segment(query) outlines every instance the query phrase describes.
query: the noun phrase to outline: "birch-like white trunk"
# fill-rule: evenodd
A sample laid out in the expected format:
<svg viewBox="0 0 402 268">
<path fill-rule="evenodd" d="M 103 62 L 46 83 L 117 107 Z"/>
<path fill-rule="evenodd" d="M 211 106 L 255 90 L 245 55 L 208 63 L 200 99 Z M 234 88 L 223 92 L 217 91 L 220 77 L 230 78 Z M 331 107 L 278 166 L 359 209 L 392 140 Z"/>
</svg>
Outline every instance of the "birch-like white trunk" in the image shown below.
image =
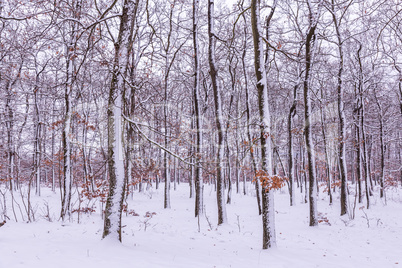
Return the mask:
<svg viewBox="0 0 402 268">
<path fill-rule="evenodd" d="M 127 74 L 132 41 L 133 29 L 138 4 L 138 0 L 124 0 L 123 11 L 121 18 L 118 40 L 116 45 L 113 74 L 109 93 L 108 116 L 108 157 L 109 179 L 109 192 L 106 204 L 105 212 L 103 238 L 108 237 L 112 239 L 121 241 L 121 223 L 122 209 L 125 192 L 125 182 L 123 136 L 122 117 L 122 108 L 123 102 L 122 98 L 126 83 L 125 78 Z"/>
</svg>

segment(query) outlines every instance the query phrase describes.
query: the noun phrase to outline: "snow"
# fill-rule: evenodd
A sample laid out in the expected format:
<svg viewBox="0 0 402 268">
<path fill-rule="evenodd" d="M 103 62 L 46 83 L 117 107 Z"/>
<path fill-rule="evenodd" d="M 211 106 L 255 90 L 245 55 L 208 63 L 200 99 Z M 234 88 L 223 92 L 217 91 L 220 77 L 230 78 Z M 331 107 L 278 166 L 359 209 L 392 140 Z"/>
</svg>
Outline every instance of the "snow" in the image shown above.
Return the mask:
<svg viewBox="0 0 402 268">
<path fill-rule="evenodd" d="M 37 222 L 27 223 L 13 221 L 10 200 L 8 202 L 8 213 L 10 218 L 4 226 L 0 227 L 0 268 L 39 267 L 43 268 L 54 267 L 128 267 L 303 267 L 400 267 L 402 263 L 402 249 L 401 245 L 402 233 L 402 189 L 387 189 L 387 204 L 379 198 L 379 188 L 376 189 L 370 210 L 360 208 L 364 206 L 357 203 L 355 220 L 350 220 L 347 216 L 340 217 L 339 193 L 334 194 L 334 205 L 328 206 L 328 196 L 321 191 L 318 200 L 319 218 L 328 220 L 330 224 L 323 222 L 317 227 L 309 227 L 309 213 L 308 204 L 304 204 L 300 191 L 296 191 L 297 206 L 290 207 L 288 193 L 284 190 L 276 191 L 275 198 L 277 249 L 262 250 L 262 222 L 258 213 L 252 184 L 247 186 L 247 195 L 232 193 L 232 204 L 227 206 L 228 224 L 217 226 L 216 197 L 213 186 L 205 184 L 205 216 L 199 218 L 200 231 L 198 225 L 198 219 L 194 217 L 194 200 L 188 197 L 188 183 L 181 183 L 176 190 L 171 192 L 172 209 L 167 210 L 163 209 L 163 186 L 156 190 L 151 188 L 141 193 L 134 193 L 133 200 L 128 199 L 129 209 L 134 209 L 140 216 L 124 215 L 122 221 L 123 226 L 122 243 L 111 239 L 102 240 L 103 222 L 98 210 L 91 215 L 82 213 L 79 224 L 75 212 L 71 221 L 59 222 L 60 195 L 43 186 L 41 197 L 32 196 L 35 209 Z M 46 220 L 44 206 L 46 200 L 49 205 L 51 222 Z M 146 212 L 157 213 L 149 217 L 145 217 Z M 73 196 L 72 205 L 77 200 Z"/>
</svg>

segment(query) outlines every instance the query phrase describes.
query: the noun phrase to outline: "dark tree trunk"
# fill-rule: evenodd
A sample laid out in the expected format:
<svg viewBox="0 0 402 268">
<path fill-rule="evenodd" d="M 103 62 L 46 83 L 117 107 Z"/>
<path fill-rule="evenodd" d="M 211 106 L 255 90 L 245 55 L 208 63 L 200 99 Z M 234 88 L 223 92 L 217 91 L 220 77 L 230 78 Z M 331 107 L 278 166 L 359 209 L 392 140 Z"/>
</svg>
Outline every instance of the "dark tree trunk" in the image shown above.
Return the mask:
<svg viewBox="0 0 402 268">
<path fill-rule="evenodd" d="M 344 109 L 343 96 L 344 92 L 343 85 L 344 57 L 343 59 L 343 43 L 339 27 L 340 22 L 336 16 L 335 5 L 334 0 L 331 0 L 332 17 L 336 33 L 338 50 L 339 54 L 339 63 L 337 81 L 337 102 L 338 106 L 339 128 L 339 142 L 338 146 L 339 150 L 339 165 L 341 184 L 341 215 L 344 215 L 348 213 L 347 194 L 347 176 L 346 159 L 346 155 L 345 120 Z"/>
<path fill-rule="evenodd" d="M 200 82 L 200 72 L 198 40 L 198 18 L 199 0 L 193 0 L 193 37 L 194 59 L 194 86 L 193 90 L 194 106 L 195 123 L 196 129 L 195 160 L 194 174 L 195 190 L 195 217 L 199 216 L 203 211 L 203 178 L 202 169 L 200 165 L 201 158 L 202 154 L 202 146 L 203 142 L 202 135 L 202 126 L 201 109 Z"/>
<path fill-rule="evenodd" d="M 218 148 L 216 170 L 217 195 L 218 215 L 218 223 L 219 225 L 227 222 L 226 205 L 225 206 L 224 195 L 225 190 L 224 187 L 223 162 L 224 152 L 224 135 L 223 114 L 222 107 L 221 94 L 217 79 L 218 77 L 215 60 L 215 42 L 216 38 L 214 32 L 214 0 L 208 0 L 208 25 L 209 47 L 208 51 L 209 57 L 210 74 L 211 78 L 214 95 L 215 105 L 215 117 L 217 128 L 218 142 L 217 146 Z"/>
<path fill-rule="evenodd" d="M 256 0 L 251 0 L 251 23 L 253 35 L 254 53 L 254 64 L 257 84 L 260 128 L 261 151 L 262 165 L 262 170 L 268 177 L 273 175 L 272 172 L 272 157 L 271 142 L 270 117 L 268 99 L 268 95 L 267 80 L 264 61 L 262 39 L 261 35 L 260 14 L 260 7 Z M 274 202 L 273 192 L 264 184 L 262 188 L 262 211 L 263 233 L 263 249 L 267 249 L 276 246 Z"/>
<path fill-rule="evenodd" d="M 359 130 L 361 134 L 361 141 L 358 146 L 362 146 L 363 151 L 360 154 L 360 159 L 362 162 L 364 172 L 365 190 L 366 194 L 367 210 L 370 206 L 370 201 L 369 197 L 371 188 L 369 186 L 369 169 L 368 165 L 369 165 L 368 159 L 367 148 L 366 144 L 367 144 L 364 125 L 364 111 L 365 113 L 363 98 L 362 94 L 364 89 L 363 88 L 364 84 L 363 77 L 363 68 L 360 53 L 363 45 L 359 42 L 359 48 L 357 52 L 357 57 L 359 68 L 358 89 L 359 97 L 358 99 L 360 104 L 359 117 L 358 116 L 359 122 Z"/>
<path fill-rule="evenodd" d="M 306 37 L 306 41 L 305 45 L 306 49 L 305 60 L 305 75 L 303 85 L 304 98 L 305 112 L 305 123 L 304 128 L 305 142 L 307 153 L 308 176 L 309 178 L 309 197 L 310 217 L 310 221 L 309 225 L 314 226 L 318 225 L 317 212 L 317 194 L 315 164 L 314 146 L 312 141 L 311 110 L 311 96 L 310 98 L 311 75 L 312 63 L 314 54 L 316 37 L 316 33 L 317 21 L 314 20 L 313 15 L 310 9 L 310 26 Z"/>
<path fill-rule="evenodd" d="M 257 165 L 256 160 L 254 154 L 254 150 L 253 145 L 254 141 L 251 135 L 250 125 L 251 125 L 250 99 L 249 92 L 246 68 L 245 61 L 246 53 L 246 49 L 243 50 L 242 58 L 242 62 L 243 72 L 245 80 L 245 85 L 246 105 L 247 127 L 247 137 L 249 142 L 250 150 L 250 156 L 252 164 L 252 173 L 256 178 Z M 261 207 L 261 199 L 260 186 L 258 182 L 257 182 L 253 185 L 255 185 L 256 195 L 258 210 L 260 216 L 262 212 Z M 246 27 L 244 30 L 246 36 Z M 246 42 L 243 47 L 246 48 Z"/>
</svg>

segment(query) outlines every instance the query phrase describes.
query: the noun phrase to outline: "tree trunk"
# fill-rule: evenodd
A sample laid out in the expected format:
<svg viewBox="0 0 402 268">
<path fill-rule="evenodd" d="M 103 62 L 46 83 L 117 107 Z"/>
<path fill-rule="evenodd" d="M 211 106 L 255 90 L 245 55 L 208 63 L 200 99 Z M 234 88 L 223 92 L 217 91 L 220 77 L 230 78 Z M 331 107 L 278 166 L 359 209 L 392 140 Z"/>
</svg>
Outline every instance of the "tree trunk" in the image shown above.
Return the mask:
<svg viewBox="0 0 402 268">
<path fill-rule="evenodd" d="M 340 22 L 336 16 L 335 5 L 334 0 L 331 0 L 332 17 L 336 33 L 339 56 L 339 66 L 337 80 L 337 102 L 338 106 L 339 128 L 339 141 L 338 145 L 339 149 L 339 162 L 341 185 L 341 216 L 348 213 L 347 190 L 347 180 L 346 155 L 345 120 L 344 109 L 343 96 L 344 92 L 343 85 L 343 72 L 344 68 L 343 47 L 343 42 L 340 31 L 339 26 Z"/>
<path fill-rule="evenodd" d="M 7 173 L 8 171 L 7 178 L 9 181 L 9 187 L 10 191 L 14 191 L 15 189 L 14 167 L 15 167 L 15 156 L 14 133 L 14 112 L 12 106 L 11 107 L 12 93 L 10 88 L 8 84 L 6 87 L 7 94 L 6 99 L 6 115 L 5 115 L 7 118 L 6 122 L 7 136 L 7 154 L 8 166 Z"/>
<path fill-rule="evenodd" d="M 124 158 L 123 155 L 124 153 L 122 141 L 123 137 L 122 132 L 122 97 L 126 84 L 125 79 L 127 74 L 129 58 L 131 51 L 132 37 L 137 8 L 139 0 L 124 0 L 123 11 L 121 18 L 118 40 L 115 46 L 115 51 L 114 66 L 109 94 L 108 113 L 108 157 L 109 179 L 109 192 L 105 209 L 105 218 L 104 223 L 103 238 L 108 237 L 121 241 L 121 223 L 122 209 L 125 192 Z"/>
<path fill-rule="evenodd" d="M 307 153 L 307 159 L 309 182 L 309 197 L 310 219 L 309 226 L 318 226 L 317 211 L 317 190 L 316 181 L 315 158 L 314 147 L 312 139 L 311 112 L 311 98 L 310 94 L 311 80 L 311 72 L 314 55 L 316 36 L 315 30 L 316 32 L 317 22 L 312 11 L 310 6 L 310 15 L 309 13 L 310 26 L 307 33 L 305 47 L 306 47 L 305 62 L 305 75 L 303 85 L 304 98 L 305 112 L 305 123 L 304 128 L 305 142 Z"/>
<path fill-rule="evenodd" d="M 327 184 L 328 190 L 328 194 L 330 198 L 330 200 L 329 204 L 331 205 L 333 201 L 332 193 L 331 188 L 332 179 L 331 168 L 331 164 L 329 158 L 328 151 L 329 147 L 328 149 L 329 144 L 328 143 L 326 131 L 326 117 L 321 104 L 321 126 L 324 143 L 325 164 L 327 180 L 328 180 Z M 321 99 L 323 99 L 323 91 L 321 88 Z"/>
<path fill-rule="evenodd" d="M 196 132 L 195 157 L 194 156 L 195 163 L 195 167 L 191 167 L 192 171 L 192 174 L 194 174 L 195 190 L 195 218 L 202 214 L 203 210 L 203 178 L 202 169 L 200 165 L 202 154 L 203 139 L 202 134 L 202 123 L 201 112 L 200 81 L 200 68 L 199 59 L 198 36 L 198 18 L 199 0 L 193 0 L 193 37 L 194 59 L 194 86 L 193 91 L 194 105 L 194 109 Z M 191 176 L 190 180 L 194 180 Z"/>
<path fill-rule="evenodd" d="M 359 48 L 357 52 L 357 58 L 359 66 L 359 74 L 358 85 L 359 101 L 361 106 L 360 109 L 359 120 L 358 125 L 359 123 L 359 129 L 361 133 L 361 141 L 363 150 L 360 154 L 360 158 L 362 162 L 364 173 L 365 186 L 367 210 L 370 206 L 370 201 L 369 196 L 370 196 L 369 177 L 369 169 L 368 165 L 369 165 L 368 159 L 367 148 L 366 144 L 367 144 L 364 125 L 364 111 L 365 113 L 363 97 L 362 95 L 364 90 L 363 88 L 364 84 L 363 72 L 363 68 L 360 53 L 363 45 L 359 42 Z M 360 147 L 360 142 L 359 145 Z"/>
<path fill-rule="evenodd" d="M 52 127 L 51 142 L 51 159 L 52 167 L 51 165 L 52 181 L 52 191 L 55 192 L 56 187 L 55 169 L 56 163 L 54 155 L 55 155 L 55 129 L 56 128 Z M 55 115 L 55 102 L 53 102 L 52 117 Z"/>
<path fill-rule="evenodd" d="M 356 121 L 355 128 L 356 133 L 355 134 L 356 159 L 356 171 L 357 175 L 358 191 L 358 202 L 361 203 L 362 201 L 362 188 L 361 183 L 362 179 L 361 160 L 361 148 L 360 143 L 361 145 L 360 134 L 359 122 L 360 112 L 360 108 L 358 108 Z"/>
<path fill-rule="evenodd" d="M 247 27 L 244 27 L 244 47 L 242 55 L 242 63 L 243 73 L 245 81 L 244 83 L 246 99 L 246 108 L 247 126 L 246 130 L 247 132 L 247 136 L 250 148 L 251 167 L 254 178 L 256 178 L 257 165 L 256 160 L 254 154 L 253 142 L 254 142 L 252 137 L 250 128 L 251 124 L 250 99 L 246 67 L 246 56 L 247 48 L 246 50 L 247 44 Z M 259 216 L 262 214 L 261 201 L 260 185 L 257 181 L 255 184 L 254 182 L 256 194 L 256 198 Z M 243 18 L 246 24 L 245 14 L 242 13 Z M 244 185 L 244 194 L 246 194 L 245 189 L 245 182 Z"/>
<path fill-rule="evenodd" d="M 293 94 L 293 100 L 288 116 L 288 172 L 289 186 L 290 206 L 291 206 L 295 205 L 295 199 L 294 178 L 294 173 L 293 154 L 293 150 L 292 133 L 293 135 L 292 128 L 292 119 L 295 115 L 296 113 L 297 95 L 297 91 L 298 85 L 297 83 L 294 87 Z"/>
<path fill-rule="evenodd" d="M 226 206 L 224 198 L 225 196 L 224 181 L 223 168 L 224 146 L 224 133 L 223 116 L 222 107 L 221 94 L 217 79 L 218 77 L 215 60 L 215 40 L 216 38 L 214 32 L 214 0 L 208 0 L 208 27 L 209 47 L 208 51 L 209 57 L 210 74 L 211 78 L 214 96 L 215 106 L 215 117 L 218 134 L 216 173 L 217 193 L 218 217 L 218 225 L 222 224 L 227 222 Z"/>
<path fill-rule="evenodd" d="M 232 183 L 232 173 L 230 157 L 230 153 L 229 146 L 227 140 L 228 136 L 227 135 L 227 130 L 225 137 L 226 135 L 227 159 L 227 169 L 226 167 L 227 173 L 227 186 L 228 190 L 227 195 L 227 199 L 226 203 L 229 204 L 231 204 Z"/>
<path fill-rule="evenodd" d="M 36 80 L 36 85 L 34 89 L 34 99 L 35 115 L 35 119 L 34 142 L 34 159 L 35 181 L 35 191 L 36 195 L 40 196 L 41 194 L 41 142 L 41 138 L 42 126 L 41 128 L 42 121 L 41 123 L 40 107 L 39 109 L 40 104 L 38 99 L 38 95 L 39 87 L 38 88 L 39 80 L 39 75 L 37 75 Z"/>
<path fill-rule="evenodd" d="M 69 31 L 71 31 L 69 40 L 66 49 L 67 60 L 66 69 L 66 82 L 64 99 L 65 103 L 65 113 L 64 117 L 62 137 L 64 161 L 63 174 L 63 191 L 62 202 L 61 217 L 64 222 L 66 216 L 70 216 L 71 190 L 72 186 L 72 177 L 71 173 L 72 169 L 71 164 L 71 143 L 70 139 L 71 135 L 72 105 L 71 101 L 75 74 L 74 66 L 75 62 L 77 41 L 77 23 L 73 22 Z M 72 6 L 73 17 L 79 16 L 81 5 L 81 0 L 73 1 Z"/>
<path fill-rule="evenodd" d="M 383 111 L 382 106 L 380 103 L 380 101 L 377 96 L 375 90 L 374 92 L 374 96 L 378 107 L 379 113 L 379 128 L 380 134 L 379 132 L 380 138 L 380 174 L 379 178 L 380 188 L 380 198 L 384 198 L 384 181 L 385 171 L 384 173 L 385 167 L 385 153 L 384 134 Z"/>
<path fill-rule="evenodd" d="M 272 159 L 270 123 L 270 116 L 268 100 L 268 95 L 267 80 L 264 62 L 260 20 L 260 7 L 256 0 L 251 0 L 251 23 L 253 35 L 254 53 L 254 64 L 256 76 L 258 95 L 258 99 L 260 127 L 261 153 L 262 161 L 262 169 L 268 176 L 272 176 Z M 267 249 L 272 247 L 276 247 L 274 200 L 273 191 L 271 190 L 264 184 L 262 188 L 262 212 L 263 234 L 263 249 Z"/>
</svg>

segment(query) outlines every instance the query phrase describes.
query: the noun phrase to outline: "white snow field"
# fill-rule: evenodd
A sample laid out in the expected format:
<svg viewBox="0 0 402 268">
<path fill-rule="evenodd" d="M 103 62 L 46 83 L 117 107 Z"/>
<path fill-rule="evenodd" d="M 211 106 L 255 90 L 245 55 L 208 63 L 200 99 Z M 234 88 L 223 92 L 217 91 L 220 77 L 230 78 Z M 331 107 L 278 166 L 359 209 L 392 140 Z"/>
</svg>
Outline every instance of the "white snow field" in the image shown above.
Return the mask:
<svg viewBox="0 0 402 268">
<path fill-rule="evenodd" d="M 189 184 L 181 183 L 176 191 L 171 190 L 171 201 L 172 209 L 163 210 L 163 186 L 158 190 L 150 189 L 128 198 L 128 209 L 134 209 L 139 216 L 123 215 L 123 243 L 101 239 L 103 227 L 99 205 L 93 214 L 81 214 L 78 224 L 77 213 L 73 213 L 71 220 L 63 224 L 58 218 L 60 211 L 60 194 L 43 187 L 41 197 L 32 196 L 36 219 L 33 223 L 22 222 L 18 206 L 15 212 L 19 221 L 15 223 L 10 200 L 6 203 L 9 220 L 0 229 L 0 268 L 48 268 L 52 267 L 65 268 L 90 268 L 177 267 L 189 268 L 194 267 L 270 267 L 274 268 L 287 267 L 321 267 L 325 268 L 358 267 L 371 267 L 375 268 L 402 267 L 402 188 L 388 188 L 386 200 L 380 200 L 377 188 L 371 200 L 372 205 L 370 209 L 361 209 L 365 204 L 356 204 L 354 220 L 339 216 L 340 208 L 338 195 L 334 195 L 334 204 L 329 207 L 327 195 L 320 190 L 318 208 L 321 221 L 318 227 L 308 227 L 308 204 L 304 204 L 302 194 L 297 193 L 297 206 L 289 207 L 289 196 L 285 190 L 276 191 L 275 197 L 277 248 L 262 251 L 262 223 L 257 211 L 257 206 L 252 185 L 248 185 L 248 195 L 232 193 L 232 204 L 227 205 L 229 224 L 217 227 L 217 213 L 215 192 L 211 186 L 205 184 L 205 216 L 198 219 L 194 217 L 194 199 L 189 199 Z M 352 213 L 354 204 L 354 196 L 352 190 L 349 199 Z M 48 202 L 50 221 L 47 217 L 46 203 Z M 145 217 L 147 212 L 152 217 Z"/>
</svg>

